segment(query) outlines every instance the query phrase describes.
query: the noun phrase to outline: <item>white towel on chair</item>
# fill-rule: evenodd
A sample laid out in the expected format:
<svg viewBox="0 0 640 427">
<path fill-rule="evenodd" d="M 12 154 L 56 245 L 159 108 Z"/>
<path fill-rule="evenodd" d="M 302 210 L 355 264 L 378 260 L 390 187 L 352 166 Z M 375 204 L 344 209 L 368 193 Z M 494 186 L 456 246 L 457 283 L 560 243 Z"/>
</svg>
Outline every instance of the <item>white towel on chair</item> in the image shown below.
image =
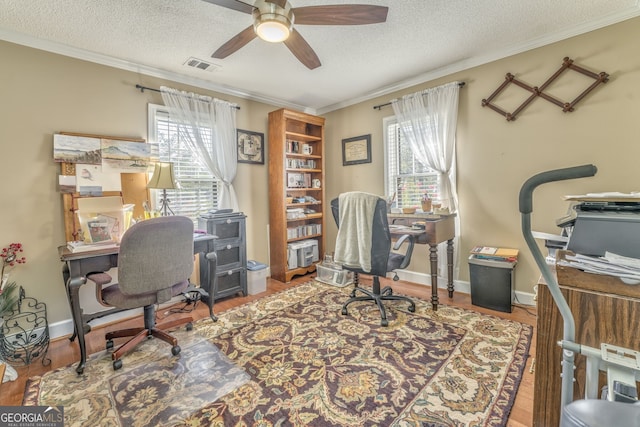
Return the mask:
<svg viewBox="0 0 640 427">
<path fill-rule="evenodd" d="M 367 272 L 371 271 L 372 226 L 376 204 L 380 197 L 369 193 L 359 192 L 348 192 L 339 195 L 339 229 L 337 235 L 334 260 L 346 267 L 357 268 Z"/>
</svg>

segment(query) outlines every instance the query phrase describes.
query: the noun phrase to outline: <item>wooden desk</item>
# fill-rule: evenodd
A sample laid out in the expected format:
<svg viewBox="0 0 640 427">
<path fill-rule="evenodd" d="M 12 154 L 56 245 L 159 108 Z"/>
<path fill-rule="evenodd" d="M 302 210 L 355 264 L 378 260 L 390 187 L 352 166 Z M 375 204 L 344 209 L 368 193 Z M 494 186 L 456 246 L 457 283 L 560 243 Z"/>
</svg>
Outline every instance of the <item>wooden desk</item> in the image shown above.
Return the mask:
<svg viewBox="0 0 640 427">
<path fill-rule="evenodd" d="M 437 247 L 439 243 L 447 242 L 447 288 L 449 297 L 452 298 L 454 290 L 453 281 L 453 240 L 455 236 L 455 215 L 450 215 L 437 217 L 403 214 L 388 214 L 389 225 L 403 225 L 410 226 L 417 221 L 425 221 L 425 230 L 417 230 L 409 228 L 395 229 L 391 227 L 391 233 L 392 237 L 398 237 L 405 234 L 413 235 L 416 243 L 429 245 L 430 272 L 431 276 L 432 296 L 431 300 L 433 310 L 436 310 L 439 302 L 438 293 L 438 262 Z"/>
<path fill-rule="evenodd" d="M 118 248 L 104 249 L 92 251 L 74 253 L 68 250 L 66 245 L 58 248 L 60 259 L 64 262 L 63 269 L 63 277 L 66 291 L 72 314 L 74 326 L 74 334 L 69 338 L 72 342 L 77 335 L 81 356 L 80 361 L 76 369 L 78 375 L 83 372 L 86 362 L 86 352 L 85 335 L 91 331 L 89 321 L 126 310 L 115 308 L 94 313 L 85 314 L 80 304 L 79 293 L 80 287 L 85 284 L 87 280 L 86 275 L 95 272 L 105 272 L 112 268 L 117 267 Z M 209 308 L 210 315 L 213 320 L 217 320 L 213 313 L 214 298 L 217 282 L 215 273 L 216 263 L 214 243 L 215 235 L 199 235 L 194 238 L 194 254 L 200 254 L 200 265 L 206 265 L 210 268 L 201 268 L 201 286 L 208 292 L 208 297 L 203 297 Z"/>
<path fill-rule="evenodd" d="M 557 279 L 563 294 L 573 314 L 576 327 L 575 342 L 592 347 L 599 348 L 601 343 L 606 343 L 640 351 L 640 343 L 637 332 L 637 326 L 640 322 L 640 286 L 627 285 L 617 278 L 609 276 L 590 274 L 573 268 L 556 265 Z M 536 367 L 534 391 L 533 426 L 550 427 L 558 426 L 560 418 L 562 349 L 556 343 L 562 339 L 563 321 L 546 285 L 540 283 L 538 295 L 537 337 L 536 352 Z M 576 354 L 575 373 L 574 400 L 584 398 L 586 357 Z M 604 377 L 601 373 L 600 386 L 605 386 Z M 559 252 L 559 257 L 563 257 L 565 252 Z"/>
</svg>

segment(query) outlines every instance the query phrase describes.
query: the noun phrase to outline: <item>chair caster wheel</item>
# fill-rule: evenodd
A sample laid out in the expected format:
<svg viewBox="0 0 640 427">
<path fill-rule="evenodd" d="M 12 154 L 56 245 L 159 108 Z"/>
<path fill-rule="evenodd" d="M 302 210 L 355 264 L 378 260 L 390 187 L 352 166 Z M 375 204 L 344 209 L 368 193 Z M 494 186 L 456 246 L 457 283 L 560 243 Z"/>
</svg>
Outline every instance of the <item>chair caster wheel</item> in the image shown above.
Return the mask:
<svg viewBox="0 0 640 427">
<path fill-rule="evenodd" d="M 341 311 L 342 315 L 346 315 L 344 316 L 348 315 L 348 312 L 346 307 L 343 307 Z"/>
<path fill-rule="evenodd" d="M 172 347 L 171 351 L 174 356 L 177 356 L 181 351 L 181 350 L 180 346 L 176 345 L 177 346 Z"/>
<path fill-rule="evenodd" d="M 381 326 L 386 327 L 387 327 L 389 323 L 387 319 L 382 319 L 381 322 Z"/>
<path fill-rule="evenodd" d="M 415 306 L 410 306 L 408 309 L 408 311 L 414 313 L 416 310 Z"/>
<path fill-rule="evenodd" d="M 108 340 L 106 343 L 106 350 L 108 351 L 113 349 L 114 348 L 114 344 L 113 340 Z"/>
<path fill-rule="evenodd" d="M 193 326 L 192 322 L 190 322 L 186 324 L 186 331 L 191 331 L 193 330 Z"/>
<path fill-rule="evenodd" d="M 123 365 L 122 360 L 118 359 L 118 360 L 113 361 L 113 368 L 114 370 L 118 370 L 122 368 Z"/>
</svg>

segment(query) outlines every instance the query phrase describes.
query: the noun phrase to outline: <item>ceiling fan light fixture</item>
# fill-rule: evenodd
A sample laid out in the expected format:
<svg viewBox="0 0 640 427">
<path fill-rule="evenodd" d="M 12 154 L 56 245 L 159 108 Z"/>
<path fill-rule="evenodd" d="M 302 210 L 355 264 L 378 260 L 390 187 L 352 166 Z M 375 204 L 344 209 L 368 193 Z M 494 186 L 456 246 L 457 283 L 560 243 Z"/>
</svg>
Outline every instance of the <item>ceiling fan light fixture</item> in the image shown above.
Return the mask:
<svg viewBox="0 0 640 427">
<path fill-rule="evenodd" d="M 284 23 L 279 20 L 262 20 L 256 24 L 255 27 L 256 34 L 262 39 L 269 42 L 281 42 L 287 39 L 290 35 L 290 30 L 291 26 Z"/>
<path fill-rule="evenodd" d="M 273 3 L 263 2 L 257 2 L 256 7 L 253 12 L 254 20 L 254 30 L 258 37 L 266 41 L 275 43 L 284 41 L 290 36 L 293 26 L 294 17 L 290 6 L 287 2 L 286 8 L 282 8 Z"/>
</svg>

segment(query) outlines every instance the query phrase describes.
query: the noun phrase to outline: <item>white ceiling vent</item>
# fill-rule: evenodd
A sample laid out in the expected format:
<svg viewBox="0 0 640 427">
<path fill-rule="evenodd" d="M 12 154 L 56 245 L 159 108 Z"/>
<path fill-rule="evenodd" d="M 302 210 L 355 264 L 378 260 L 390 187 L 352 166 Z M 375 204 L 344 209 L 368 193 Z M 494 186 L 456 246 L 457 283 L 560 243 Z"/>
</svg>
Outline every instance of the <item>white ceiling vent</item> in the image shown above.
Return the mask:
<svg viewBox="0 0 640 427">
<path fill-rule="evenodd" d="M 194 57 L 190 57 L 183 65 L 189 66 L 190 67 L 212 72 L 220 68 L 220 66 Z"/>
</svg>

